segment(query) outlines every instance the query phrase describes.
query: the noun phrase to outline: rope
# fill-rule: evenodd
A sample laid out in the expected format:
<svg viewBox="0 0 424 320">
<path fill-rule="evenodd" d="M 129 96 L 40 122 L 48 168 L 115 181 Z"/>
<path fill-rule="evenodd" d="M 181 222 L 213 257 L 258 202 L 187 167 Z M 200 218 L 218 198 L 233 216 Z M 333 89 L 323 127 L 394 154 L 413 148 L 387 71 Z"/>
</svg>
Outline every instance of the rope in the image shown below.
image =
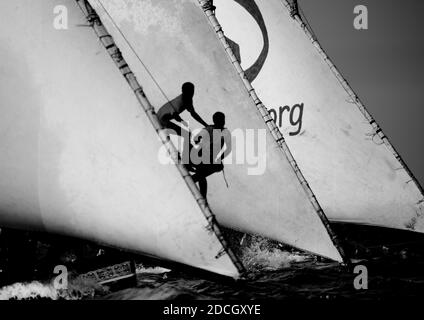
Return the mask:
<svg viewBox="0 0 424 320">
<path fill-rule="evenodd" d="M 216 221 L 215 217 L 206 200 L 201 194 L 189 173 L 181 162 L 181 156 L 166 133 L 157 116 L 154 111 L 154 109 L 135 76 L 122 56 L 117 57 L 112 54 L 111 50 L 116 50 L 120 52 L 113 40 L 106 29 L 95 11 L 88 2 L 88 0 L 75 0 L 86 17 L 90 16 L 93 22 L 91 26 L 103 45 L 106 49 L 137 98 L 140 107 L 144 110 L 154 129 L 158 135 L 162 143 L 170 155 L 183 179 L 199 206 L 208 223 L 213 222 L 211 226 L 216 237 L 232 262 L 242 277 L 246 276 L 246 270 L 242 263 L 233 251 L 224 237 Z"/>
<path fill-rule="evenodd" d="M 170 100 L 153 75 L 148 68 L 143 62 L 139 55 L 131 44 L 123 33 L 122 31 L 116 23 L 103 4 L 101 0 L 97 0 L 97 1 L 111 21 L 114 26 L 118 31 L 122 37 L 143 67 L 151 78 L 161 93 L 167 101 L 167 102 L 171 104 L 172 107 L 175 111 L 175 107 L 172 104 Z"/>
<path fill-rule="evenodd" d="M 316 34 L 315 34 L 309 21 L 303 11 L 301 7 L 299 5 L 298 8 L 300 15 L 301 18 L 306 24 L 313 37 L 316 41 L 318 40 Z"/>
<path fill-rule="evenodd" d="M 229 187 L 229 185 L 227 181 L 224 169 L 223 167 L 222 172 L 224 181 L 227 187 L 228 189 Z"/>
</svg>

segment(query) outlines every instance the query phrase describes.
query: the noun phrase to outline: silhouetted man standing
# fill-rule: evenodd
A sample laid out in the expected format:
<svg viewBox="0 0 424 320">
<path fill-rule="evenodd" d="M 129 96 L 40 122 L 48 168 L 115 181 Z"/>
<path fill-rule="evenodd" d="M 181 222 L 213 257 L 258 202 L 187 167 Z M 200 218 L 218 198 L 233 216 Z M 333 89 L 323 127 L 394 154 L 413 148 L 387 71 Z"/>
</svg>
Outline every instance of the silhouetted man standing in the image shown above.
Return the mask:
<svg viewBox="0 0 424 320">
<path fill-rule="evenodd" d="M 231 153 L 231 133 L 225 127 L 225 115 L 221 112 L 216 112 L 213 116 L 213 125 L 205 127 L 194 139 L 200 148 L 198 154 L 201 161 L 199 164 L 194 164 L 194 174 L 192 177 L 194 181 L 199 183 L 199 188 L 203 197 L 206 198 L 207 192 L 207 177 L 212 174 L 223 170 L 224 167 L 221 161 Z"/>
</svg>

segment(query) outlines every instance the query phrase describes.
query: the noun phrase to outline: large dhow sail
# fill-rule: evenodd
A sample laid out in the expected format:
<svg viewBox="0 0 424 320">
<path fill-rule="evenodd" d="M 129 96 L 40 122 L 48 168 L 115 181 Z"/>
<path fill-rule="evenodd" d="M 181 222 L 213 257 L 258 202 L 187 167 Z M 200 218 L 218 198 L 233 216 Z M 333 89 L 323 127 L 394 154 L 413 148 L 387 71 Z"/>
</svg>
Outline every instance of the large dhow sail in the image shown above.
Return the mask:
<svg viewBox="0 0 424 320">
<path fill-rule="evenodd" d="M 219 222 L 225 226 L 244 232 L 261 235 L 337 261 L 342 261 L 341 253 L 333 241 L 330 229 L 323 223 L 325 217 L 310 199 L 314 196 L 305 192 L 294 170 L 262 119 L 262 115 L 248 95 L 246 88 L 233 67 L 203 12 L 200 2 L 193 0 L 165 1 L 135 0 L 89 0 L 91 4 L 115 40 L 132 70 L 143 85 L 144 91 L 156 109 L 168 104 L 181 93 L 181 84 L 190 80 L 195 86 L 194 106 L 198 113 L 210 123 L 216 110 L 226 114 L 226 127 L 232 132 L 233 152 L 226 158 L 225 171 L 229 186 L 227 187 L 221 174 L 215 174 L 208 177 L 208 201 Z M 196 126 L 191 122 L 192 130 Z"/>
<path fill-rule="evenodd" d="M 118 60 L 119 55 L 110 37 L 103 37 L 103 41 L 107 40 L 109 51 L 105 50 L 87 22 L 86 18 L 74 0 L 1 1 L 0 38 L 0 103 L 1 107 L 0 128 L 0 225 L 15 228 L 34 229 L 74 236 L 192 266 L 235 278 L 239 277 L 243 268 L 228 248 L 193 182 L 189 176 L 184 180 L 176 166 L 165 166 L 158 163 L 157 154 L 162 144 L 145 111 L 140 108 L 137 98 L 143 94 L 140 88 L 133 92 L 107 53 L 115 52 L 114 58 Z M 122 65 L 121 71 L 125 71 L 127 79 L 132 77 L 130 71 Z M 96 21 L 96 31 L 102 26 Z"/>
<path fill-rule="evenodd" d="M 282 132 L 299 166 L 317 196 L 329 219 L 333 221 L 379 226 L 424 232 L 423 190 L 420 185 L 370 114 L 325 53 L 300 16 L 296 1 L 290 4 L 281 0 L 215 0 L 216 12 L 233 52 L 246 70 L 246 74 Z"/>
</svg>

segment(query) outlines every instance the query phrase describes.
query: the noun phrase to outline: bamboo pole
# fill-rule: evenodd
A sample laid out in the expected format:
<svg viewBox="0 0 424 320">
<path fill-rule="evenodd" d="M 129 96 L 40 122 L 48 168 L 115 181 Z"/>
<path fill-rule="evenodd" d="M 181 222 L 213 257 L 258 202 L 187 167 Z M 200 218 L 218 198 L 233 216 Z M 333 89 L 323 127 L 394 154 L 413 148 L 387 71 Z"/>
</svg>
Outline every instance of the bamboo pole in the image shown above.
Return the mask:
<svg viewBox="0 0 424 320">
<path fill-rule="evenodd" d="M 209 20 L 224 48 L 228 55 L 231 62 L 237 71 L 247 90 L 250 96 L 254 102 L 260 114 L 261 115 L 279 148 L 284 154 L 292 167 L 309 200 L 310 200 L 313 206 L 326 229 L 332 241 L 338 250 L 345 264 L 350 263 L 336 235 L 331 228 L 328 219 L 325 214 L 316 197 L 299 168 L 282 134 L 274 122 L 267 109 L 261 101 L 246 76 L 244 71 L 241 66 L 224 35 L 222 28 L 214 13 L 214 7 L 211 0 L 197 0 L 204 11 L 206 16 Z"/>
<path fill-rule="evenodd" d="M 339 82 L 348 94 L 359 110 L 372 127 L 376 135 L 378 135 L 385 145 L 399 162 L 401 166 L 411 178 L 411 179 L 419 190 L 423 198 L 417 205 L 423 202 L 424 198 L 424 190 L 422 186 L 390 141 L 386 134 L 383 133 L 382 129 L 366 108 L 365 106 L 348 82 L 343 76 L 321 46 L 317 39 L 308 28 L 298 13 L 291 15 L 299 25 L 306 35 L 311 41 L 320 55 L 327 64 Z M 291 13 L 292 9 L 289 3 L 285 0 L 281 0 L 286 9 Z"/>
<path fill-rule="evenodd" d="M 87 19 L 90 25 L 94 30 L 97 36 L 129 85 L 133 91 L 138 101 L 141 108 L 143 109 L 164 146 L 174 162 L 186 184 L 197 202 L 208 223 L 207 230 L 214 233 L 223 247 L 223 251 L 218 252 L 215 258 L 218 258 L 224 254 L 227 253 L 242 277 L 246 272 L 244 266 L 229 246 L 219 227 L 215 217 L 207 203 L 205 198 L 201 194 L 190 174 L 181 161 L 181 157 L 166 131 L 161 125 L 153 107 L 144 92 L 141 86 L 125 60 L 115 42 L 102 23 L 99 17 L 87 0 L 75 0 Z"/>
</svg>

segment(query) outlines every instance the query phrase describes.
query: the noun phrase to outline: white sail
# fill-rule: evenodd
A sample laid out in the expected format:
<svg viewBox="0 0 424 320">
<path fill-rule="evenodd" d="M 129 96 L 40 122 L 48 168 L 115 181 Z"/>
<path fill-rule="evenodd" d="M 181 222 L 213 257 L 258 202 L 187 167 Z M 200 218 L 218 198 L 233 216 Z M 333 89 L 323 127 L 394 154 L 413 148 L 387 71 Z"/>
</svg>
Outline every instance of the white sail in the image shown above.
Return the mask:
<svg viewBox="0 0 424 320">
<path fill-rule="evenodd" d="M 380 129 L 318 44 L 305 29 L 298 16 L 292 17 L 287 2 L 279 0 L 215 0 L 216 14 L 227 37 L 234 43 L 233 48 L 240 57 L 241 63 L 258 94 L 280 128 L 300 168 L 314 191 L 328 218 L 333 221 L 380 226 L 424 232 L 424 218 L 422 189 Z"/>
<path fill-rule="evenodd" d="M 0 39 L 0 225 L 28 229 L 36 229 L 83 238 L 185 264 L 237 278 L 239 272 L 215 234 L 207 229 L 209 223 L 175 166 L 162 166 L 156 158 L 161 143 L 146 115 L 140 108 L 135 96 L 92 30 L 87 24 L 85 17 L 74 0 L 1 1 Z"/>
<path fill-rule="evenodd" d="M 266 142 L 266 149 L 261 151 L 259 144 L 251 141 L 239 143 L 246 153 L 259 147 L 259 163 L 247 163 L 246 159 L 235 159 L 232 164 L 225 164 L 225 172 L 229 185 L 228 189 L 220 173 L 208 177 L 208 201 L 219 222 L 228 227 L 250 233 L 256 233 L 338 261 L 342 260 L 341 256 L 299 182 L 291 166 L 267 129 L 239 77 L 233 68 L 203 13 L 197 1 L 191 0 L 168 1 L 130 0 L 113 0 L 109 1 L 89 0 L 108 30 L 113 36 L 124 56 L 143 86 L 146 93 L 152 103 L 157 109 L 180 94 L 182 83 L 189 81 L 196 85 L 194 104 L 197 112 L 210 123 L 214 112 L 221 111 L 226 114 L 226 126 L 231 130 L 237 130 L 243 134 L 250 130 L 256 140 L 260 129 Z M 194 128 L 198 124 L 191 121 L 190 125 Z"/>
</svg>

